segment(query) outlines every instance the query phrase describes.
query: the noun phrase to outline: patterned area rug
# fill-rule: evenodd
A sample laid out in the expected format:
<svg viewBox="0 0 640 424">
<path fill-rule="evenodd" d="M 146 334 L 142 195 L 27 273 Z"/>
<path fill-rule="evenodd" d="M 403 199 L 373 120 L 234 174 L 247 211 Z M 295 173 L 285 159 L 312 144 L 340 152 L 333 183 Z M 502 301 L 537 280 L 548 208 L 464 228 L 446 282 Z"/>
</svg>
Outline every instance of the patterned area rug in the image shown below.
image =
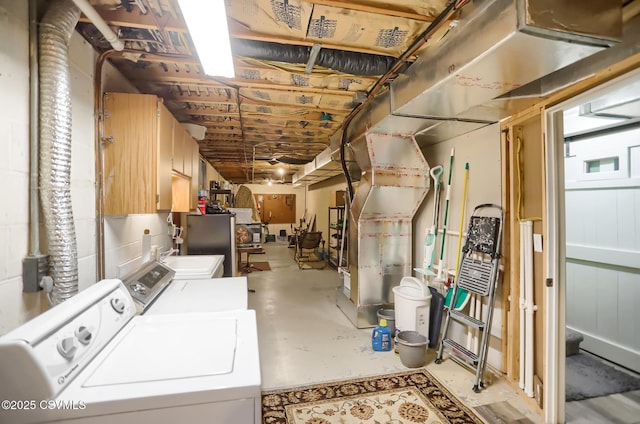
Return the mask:
<svg viewBox="0 0 640 424">
<path fill-rule="evenodd" d="M 239 269 L 240 274 L 245 275 L 252 272 L 257 271 L 257 272 L 262 271 L 267 271 L 271 270 L 269 263 L 270 262 L 255 262 L 251 261 L 251 267 L 247 267 L 245 263 L 243 263 Z"/>
<path fill-rule="evenodd" d="M 352 423 L 375 424 L 432 423 L 480 424 L 484 422 L 451 394 L 430 374 L 425 370 L 420 370 L 366 378 L 328 383 L 285 390 L 263 392 L 262 401 L 263 424 L 341 424 Z"/>
</svg>

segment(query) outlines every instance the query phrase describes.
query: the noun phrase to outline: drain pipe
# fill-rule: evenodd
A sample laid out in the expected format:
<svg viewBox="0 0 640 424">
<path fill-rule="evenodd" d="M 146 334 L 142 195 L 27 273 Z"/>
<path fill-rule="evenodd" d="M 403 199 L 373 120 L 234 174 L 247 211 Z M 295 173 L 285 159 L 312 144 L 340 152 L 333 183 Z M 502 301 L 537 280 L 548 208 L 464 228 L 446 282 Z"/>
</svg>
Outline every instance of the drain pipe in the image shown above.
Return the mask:
<svg viewBox="0 0 640 424">
<path fill-rule="evenodd" d="M 40 237 L 39 226 L 40 216 L 39 212 L 38 155 L 39 104 L 38 57 L 38 7 L 37 0 L 29 0 L 28 8 L 29 12 L 29 251 L 28 256 L 24 257 L 22 262 L 23 292 L 38 292 L 41 288 L 41 280 L 47 275 L 48 257 L 40 253 Z"/>
<path fill-rule="evenodd" d="M 88 0 L 73 0 L 73 2 L 98 30 L 112 46 L 116 50 L 120 51 L 124 49 L 124 44 L 96 11 L 92 5 L 90 4 Z"/>
<path fill-rule="evenodd" d="M 40 255 L 39 234 L 39 214 L 38 191 L 38 124 L 39 120 L 38 107 L 38 49 L 37 10 L 37 0 L 29 0 L 29 51 L 30 81 L 30 192 L 30 197 L 29 208 L 30 216 L 29 231 L 30 235 L 29 244 L 29 252 L 30 256 L 35 257 Z"/>
<path fill-rule="evenodd" d="M 78 272 L 77 249 L 70 188 L 71 154 L 71 106 L 70 79 L 68 63 L 68 45 L 72 34 L 80 16 L 80 10 L 69 0 L 54 0 L 50 5 L 41 22 L 39 38 L 40 124 L 40 196 L 48 242 L 50 275 L 53 281 L 53 287 L 49 298 L 53 305 L 59 304 L 76 294 L 78 290 Z"/>
</svg>

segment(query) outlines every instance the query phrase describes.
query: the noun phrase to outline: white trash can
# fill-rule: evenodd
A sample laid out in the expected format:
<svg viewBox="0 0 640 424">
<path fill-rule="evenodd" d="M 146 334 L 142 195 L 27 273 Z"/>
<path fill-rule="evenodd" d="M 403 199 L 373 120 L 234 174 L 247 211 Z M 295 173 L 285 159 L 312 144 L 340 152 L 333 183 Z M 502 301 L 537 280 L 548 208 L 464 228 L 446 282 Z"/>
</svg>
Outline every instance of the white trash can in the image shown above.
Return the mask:
<svg viewBox="0 0 640 424">
<path fill-rule="evenodd" d="M 414 277 L 408 276 L 402 278 L 400 285 L 393 288 L 395 304 L 395 327 L 401 331 L 415 331 L 424 336 L 429 340 L 429 326 L 431 295 L 430 291 L 425 283 Z"/>
</svg>

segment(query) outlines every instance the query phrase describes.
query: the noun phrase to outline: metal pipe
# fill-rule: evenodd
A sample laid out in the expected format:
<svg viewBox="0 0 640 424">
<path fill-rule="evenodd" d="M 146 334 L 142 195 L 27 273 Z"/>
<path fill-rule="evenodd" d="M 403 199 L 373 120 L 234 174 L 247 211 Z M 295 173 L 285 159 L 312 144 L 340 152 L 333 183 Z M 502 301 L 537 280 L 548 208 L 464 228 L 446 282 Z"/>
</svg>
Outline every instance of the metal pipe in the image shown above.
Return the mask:
<svg viewBox="0 0 640 424">
<path fill-rule="evenodd" d="M 95 132 L 94 139 L 96 189 L 95 194 L 96 220 L 96 273 L 97 281 L 104 279 L 105 275 L 104 208 L 104 173 L 102 149 L 103 128 L 103 115 L 102 86 L 103 66 L 107 58 L 116 51 L 112 49 L 104 52 L 99 56 L 95 64 L 94 81 L 94 106 Z"/>
<path fill-rule="evenodd" d="M 124 44 L 96 11 L 88 0 L 73 0 L 73 2 L 92 23 L 111 45 L 114 49 L 119 51 L 124 49 Z"/>
<path fill-rule="evenodd" d="M 39 177 L 41 201 L 47 235 L 50 271 L 54 283 L 50 299 L 54 305 L 73 297 L 78 292 L 78 272 L 77 249 L 70 188 L 71 182 L 71 130 L 72 124 L 70 80 L 68 61 L 68 45 L 80 15 L 80 10 L 69 0 L 57 0 L 51 2 L 40 24 L 39 45 L 39 77 L 40 85 L 39 102 L 40 124 L 40 170 Z"/>
<path fill-rule="evenodd" d="M 39 102 L 38 57 L 38 31 L 37 0 L 29 0 L 29 56 L 30 78 L 30 121 L 29 125 L 30 161 L 29 232 L 29 252 L 30 256 L 36 256 L 40 255 L 39 235 L 39 212 L 38 159 L 38 133 L 39 113 L 38 106 Z"/>
</svg>

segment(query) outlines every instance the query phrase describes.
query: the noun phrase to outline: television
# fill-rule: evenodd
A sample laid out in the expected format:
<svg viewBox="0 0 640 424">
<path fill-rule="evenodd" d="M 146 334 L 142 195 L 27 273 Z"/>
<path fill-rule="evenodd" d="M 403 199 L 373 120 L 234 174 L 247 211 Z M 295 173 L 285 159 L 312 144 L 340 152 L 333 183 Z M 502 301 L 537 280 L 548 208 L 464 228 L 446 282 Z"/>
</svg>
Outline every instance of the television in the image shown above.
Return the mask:
<svg viewBox="0 0 640 424">
<path fill-rule="evenodd" d="M 262 244 L 262 223 L 250 223 L 248 224 L 236 224 L 235 228 L 236 240 L 236 244 L 238 247 L 254 245 L 255 244 Z"/>
</svg>

